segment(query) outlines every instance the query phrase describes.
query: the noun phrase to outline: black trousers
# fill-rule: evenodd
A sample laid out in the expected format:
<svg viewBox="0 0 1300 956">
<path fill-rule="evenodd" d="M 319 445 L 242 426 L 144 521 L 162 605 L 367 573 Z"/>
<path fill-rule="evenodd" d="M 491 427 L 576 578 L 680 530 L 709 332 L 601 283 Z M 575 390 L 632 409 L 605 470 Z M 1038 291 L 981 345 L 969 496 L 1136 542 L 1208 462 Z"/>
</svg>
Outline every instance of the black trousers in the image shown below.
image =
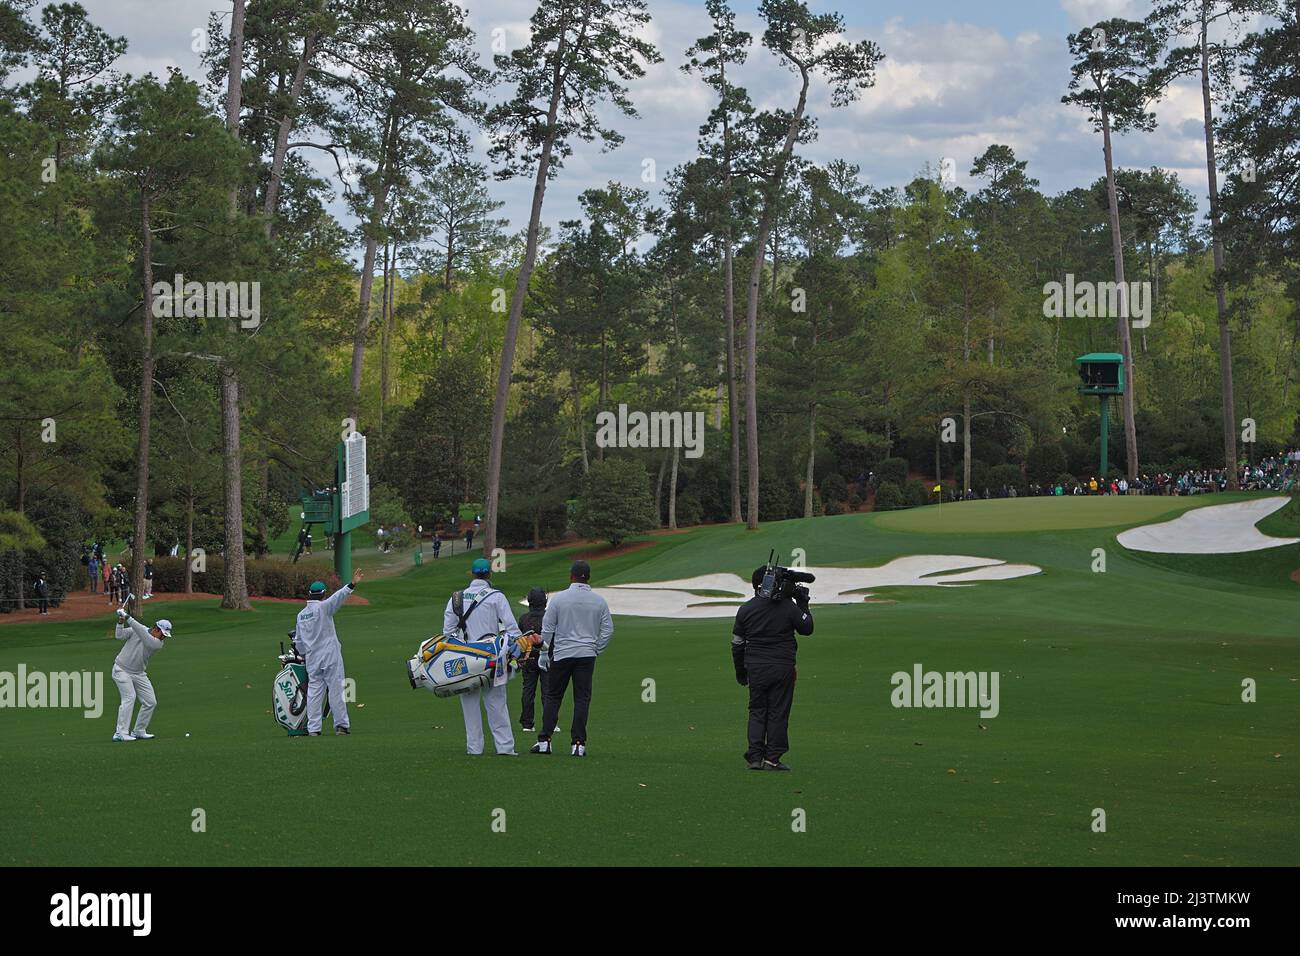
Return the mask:
<svg viewBox="0 0 1300 956">
<path fill-rule="evenodd" d="M 747 666 L 749 697 L 748 744 L 745 759 L 750 762 L 765 760 L 778 761 L 789 749 L 788 724 L 793 701 L 795 682 L 795 669 L 793 664 L 759 664 Z"/>
<path fill-rule="evenodd" d="M 558 719 L 559 709 L 571 679 L 574 686 L 574 707 L 571 729 L 572 743 L 587 742 L 586 726 L 592 692 L 595 657 L 584 657 L 552 661 L 543 695 L 543 726 L 538 740 L 549 740 Z"/>
<path fill-rule="evenodd" d="M 48 598 L 44 597 L 40 597 L 38 600 L 39 604 L 39 613 L 43 614 L 47 614 L 49 610 L 49 605 Z"/>
<path fill-rule="evenodd" d="M 536 698 L 539 684 L 544 709 L 549 677 L 547 672 L 541 671 L 536 662 L 535 657 L 531 656 L 524 665 L 522 671 L 522 690 L 520 720 L 523 727 L 534 727 Z"/>
</svg>

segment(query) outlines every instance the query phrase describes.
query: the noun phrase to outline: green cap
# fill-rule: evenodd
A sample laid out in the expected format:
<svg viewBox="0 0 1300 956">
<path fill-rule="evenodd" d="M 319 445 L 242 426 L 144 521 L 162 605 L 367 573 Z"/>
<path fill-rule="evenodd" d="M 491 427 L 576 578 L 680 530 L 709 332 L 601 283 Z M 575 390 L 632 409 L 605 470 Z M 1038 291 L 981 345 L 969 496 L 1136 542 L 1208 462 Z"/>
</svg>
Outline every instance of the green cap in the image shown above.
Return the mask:
<svg viewBox="0 0 1300 956">
<path fill-rule="evenodd" d="M 309 587 L 309 593 L 314 594 L 323 594 L 327 588 L 324 582 L 318 580 L 311 583 Z"/>
<path fill-rule="evenodd" d="M 471 565 L 471 571 L 476 574 L 485 573 L 490 573 L 491 569 L 491 564 L 486 558 L 476 558 Z"/>
</svg>

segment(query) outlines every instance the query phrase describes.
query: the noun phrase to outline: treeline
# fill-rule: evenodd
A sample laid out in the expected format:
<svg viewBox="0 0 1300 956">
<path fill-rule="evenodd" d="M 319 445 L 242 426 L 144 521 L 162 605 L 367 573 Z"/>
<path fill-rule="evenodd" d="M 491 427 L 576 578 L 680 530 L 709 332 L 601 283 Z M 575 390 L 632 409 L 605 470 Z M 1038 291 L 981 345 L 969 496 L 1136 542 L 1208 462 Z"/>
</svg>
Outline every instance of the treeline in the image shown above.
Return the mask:
<svg viewBox="0 0 1300 956">
<path fill-rule="evenodd" d="M 1297 141 L 1300 4 L 1204 0 L 1158 3 L 1145 21 L 1109 20 L 1067 38 L 1074 79 L 1062 97 L 1094 123 L 1101 155 L 1095 182 L 1047 196 L 1027 164 L 1001 143 L 961 161 L 972 188 L 958 188 L 951 163 L 925 164 L 906 185 L 868 183 L 861 155 L 817 165 L 801 154 L 818 132 L 812 101 L 843 107 L 870 92 L 885 52 L 799 0 L 760 2 L 761 37 L 744 32 L 724 0 L 707 0 L 708 28 L 678 65 L 712 90 L 695 155 L 678 159 L 653 186 L 639 161 L 624 179 L 581 194 L 581 218 L 543 230 L 544 202 L 573 153 L 621 142 L 610 116 L 635 119 L 634 84 L 661 55 L 644 37 L 650 16 L 642 0 L 555 0 L 538 4 L 527 44 L 483 63 L 461 7 L 448 0 L 237 0 L 202 36 L 206 76 L 128 77 L 116 69 L 128 43 L 97 28 L 79 5 L 0 0 L 0 228 L 13 251 L 0 262 L 0 308 L 9 377 L 0 387 L 2 503 L 61 555 L 85 537 L 131 539 L 137 592 L 145 554 L 171 548 L 223 553 L 224 604 L 248 606 L 243 554 L 263 555 L 301 489 L 327 484 L 343 417 L 351 417 L 369 439 L 376 524 L 449 523 L 463 503 L 482 503 L 485 547 L 553 539 L 569 528 L 617 540 L 646 526 L 775 519 L 856 508 L 886 472 L 912 497 L 936 480 L 965 489 L 1017 474 L 1091 476 L 1099 456 L 1096 400 L 1075 395 L 1074 357 L 1093 350 L 1123 353 L 1130 390 L 1117 404 L 1112 463 L 1129 476 L 1194 462 L 1205 467 L 1265 456 L 1297 440 Z M 1125 138 L 1153 128 L 1152 104 L 1179 82 L 1204 82 L 1209 221 L 1174 174 L 1124 167 Z M 700 447 L 609 447 L 596 417 L 620 408 L 704 416 Z M 1046 285 L 1119 282 L 1121 314 L 1046 314 Z M 791 79 L 783 107 L 758 110 L 736 77 L 753 57 Z M 528 222 L 505 223 L 488 181 L 493 174 L 534 183 Z M 59 559 L 13 523 L 14 579 Z M 351 232 L 327 212 L 341 194 L 359 223 Z M 477 135 L 492 144 L 486 165 L 474 157 Z"/>
</svg>

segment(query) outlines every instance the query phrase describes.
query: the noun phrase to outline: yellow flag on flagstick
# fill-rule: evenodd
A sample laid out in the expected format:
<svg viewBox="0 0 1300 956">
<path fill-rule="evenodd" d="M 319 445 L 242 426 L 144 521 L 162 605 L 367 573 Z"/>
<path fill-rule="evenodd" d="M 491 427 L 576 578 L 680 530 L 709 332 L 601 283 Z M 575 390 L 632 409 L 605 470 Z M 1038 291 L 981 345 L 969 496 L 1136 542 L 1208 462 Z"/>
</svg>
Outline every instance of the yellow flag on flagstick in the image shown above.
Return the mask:
<svg viewBox="0 0 1300 956">
<path fill-rule="evenodd" d="M 941 492 L 941 488 L 942 486 L 938 484 L 937 483 L 933 489 L 934 493 L 939 493 Z"/>
</svg>

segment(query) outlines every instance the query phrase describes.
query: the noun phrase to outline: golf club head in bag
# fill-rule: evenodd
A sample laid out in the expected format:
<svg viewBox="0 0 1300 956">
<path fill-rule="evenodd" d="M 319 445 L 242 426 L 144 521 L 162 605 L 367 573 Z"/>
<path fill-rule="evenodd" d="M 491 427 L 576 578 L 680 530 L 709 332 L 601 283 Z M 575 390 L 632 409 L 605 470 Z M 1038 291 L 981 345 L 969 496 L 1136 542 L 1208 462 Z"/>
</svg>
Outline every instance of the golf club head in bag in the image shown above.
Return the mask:
<svg viewBox="0 0 1300 956">
<path fill-rule="evenodd" d="M 289 736 L 303 736 L 307 734 L 307 700 L 308 680 L 306 663 L 293 642 L 295 631 L 289 631 L 290 649 L 286 654 L 282 641 L 280 646 L 281 652 L 278 659 L 283 666 L 275 678 L 273 689 L 273 714 L 277 723 L 286 730 Z M 324 706 L 322 716 L 328 715 L 330 707 L 327 700 Z"/>
</svg>

